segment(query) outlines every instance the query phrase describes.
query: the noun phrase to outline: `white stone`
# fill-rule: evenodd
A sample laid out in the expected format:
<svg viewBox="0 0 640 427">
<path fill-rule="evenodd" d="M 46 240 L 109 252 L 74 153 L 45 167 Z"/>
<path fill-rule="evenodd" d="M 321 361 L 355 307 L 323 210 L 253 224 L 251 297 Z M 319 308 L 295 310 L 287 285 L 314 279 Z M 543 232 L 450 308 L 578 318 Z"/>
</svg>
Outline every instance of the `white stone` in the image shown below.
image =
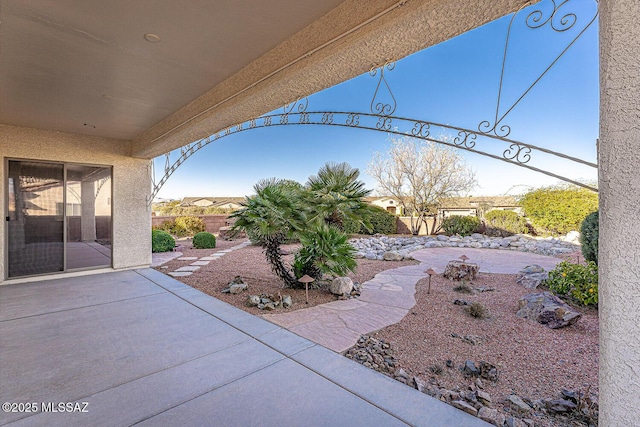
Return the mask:
<svg viewBox="0 0 640 427">
<path fill-rule="evenodd" d="M 343 295 L 351 293 L 353 289 L 353 282 L 350 278 L 346 277 L 339 277 L 334 279 L 330 284 L 329 289 L 332 294 L 339 295 Z"/>
</svg>

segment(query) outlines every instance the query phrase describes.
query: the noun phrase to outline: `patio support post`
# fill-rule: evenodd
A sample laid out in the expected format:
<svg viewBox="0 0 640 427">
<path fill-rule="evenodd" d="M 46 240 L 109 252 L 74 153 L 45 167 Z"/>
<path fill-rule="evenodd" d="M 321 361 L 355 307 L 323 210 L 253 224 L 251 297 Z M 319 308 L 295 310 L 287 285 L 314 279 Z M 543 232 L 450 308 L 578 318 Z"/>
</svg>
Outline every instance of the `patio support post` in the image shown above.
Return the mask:
<svg viewBox="0 0 640 427">
<path fill-rule="evenodd" d="M 640 393 L 640 224 L 640 63 L 640 3 L 636 0 L 600 0 L 600 136 L 598 153 L 599 161 L 600 219 L 599 244 L 599 309 L 600 321 L 599 424 L 603 426 L 624 426 L 637 425 L 640 415 L 638 400 Z"/>
</svg>

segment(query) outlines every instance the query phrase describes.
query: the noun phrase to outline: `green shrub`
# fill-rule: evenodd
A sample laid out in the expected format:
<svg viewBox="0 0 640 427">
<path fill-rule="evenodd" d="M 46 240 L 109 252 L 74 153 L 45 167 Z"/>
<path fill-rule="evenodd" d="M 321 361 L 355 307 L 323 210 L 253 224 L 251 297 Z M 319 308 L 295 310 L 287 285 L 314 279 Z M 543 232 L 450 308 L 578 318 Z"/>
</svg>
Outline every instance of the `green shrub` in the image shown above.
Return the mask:
<svg viewBox="0 0 640 427">
<path fill-rule="evenodd" d="M 488 228 L 487 233 L 504 237 L 515 234 L 525 233 L 528 231 L 527 227 L 526 220 L 515 212 L 506 210 L 491 210 L 485 214 L 485 218 Z"/>
<path fill-rule="evenodd" d="M 590 190 L 573 186 L 549 187 L 537 189 L 526 194 L 519 201 L 524 210 L 527 217 L 531 219 L 534 226 L 552 234 L 565 234 L 573 230 L 578 230 L 582 222 L 588 214 L 598 209 L 598 194 Z"/>
<path fill-rule="evenodd" d="M 294 270 L 298 270 L 295 275 L 302 273 L 301 275 L 308 274 L 313 277 L 319 278 L 319 274 L 328 274 L 335 277 L 342 276 L 354 271 L 357 266 L 354 256 L 356 251 L 348 242 L 348 236 L 336 227 L 322 224 L 304 232 L 300 236 L 300 243 L 303 245 L 294 258 Z"/>
<path fill-rule="evenodd" d="M 193 247 L 197 249 L 208 249 L 216 247 L 216 239 L 214 235 L 210 233 L 206 232 L 200 232 L 195 234 L 193 238 L 192 243 Z"/>
<path fill-rule="evenodd" d="M 376 234 L 383 234 L 387 235 L 392 234 L 396 234 L 397 230 L 397 217 L 384 209 L 376 206 L 370 206 L 368 210 L 367 218 L 372 227 L 370 231 L 359 221 L 351 219 L 345 219 L 342 226 L 343 230 L 346 234 L 367 234 L 371 235 Z"/>
<path fill-rule="evenodd" d="M 480 221 L 477 217 L 471 216 L 461 216 L 455 215 L 444 219 L 442 226 L 443 231 L 448 235 L 452 235 L 457 234 L 461 236 L 467 236 L 473 234 L 480 226 Z"/>
<path fill-rule="evenodd" d="M 170 234 L 165 231 L 157 229 L 153 229 L 152 232 L 152 252 L 156 253 L 161 252 L 167 252 L 173 250 L 175 246 L 175 240 Z"/>
<path fill-rule="evenodd" d="M 205 231 L 206 227 L 204 221 L 200 218 L 192 216 L 183 216 L 175 218 L 175 222 L 176 228 L 180 231 L 182 236 L 189 235 L 193 235 Z"/>
<path fill-rule="evenodd" d="M 589 261 L 587 265 L 575 264 L 564 261 L 557 265 L 555 269 L 549 272 L 549 277 L 546 282 L 552 292 L 557 295 L 568 297 L 582 305 L 597 305 L 598 301 L 598 266 L 593 262 Z"/>
<path fill-rule="evenodd" d="M 587 261 L 593 261 L 597 266 L 598 260 L 598 249 L 599 227 L 599 214 L 597 210 L 588 215 L 581 224 L 580 230 L 581 236 L 580 238 L 582 251 L 583 255 Z"/>
</svg>

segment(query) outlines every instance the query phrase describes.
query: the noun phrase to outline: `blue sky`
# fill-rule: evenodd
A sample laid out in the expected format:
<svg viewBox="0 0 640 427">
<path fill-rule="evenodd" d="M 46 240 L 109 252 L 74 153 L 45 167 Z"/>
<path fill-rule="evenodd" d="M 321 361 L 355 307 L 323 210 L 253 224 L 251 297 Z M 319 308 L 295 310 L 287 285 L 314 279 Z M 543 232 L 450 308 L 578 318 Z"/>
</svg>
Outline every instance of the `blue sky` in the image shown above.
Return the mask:
<svg viewBox="0 0 640 427">
<path fill-rule="evenodd" d="M 390 136 L 385 133 L 339 127 L 311 126 L 275 126 L 242 132 L 219 139 L 198 152 L 177 169 L 157 195 L 161 198 L 180 198 L 188 196 L 244 196 L 252 193 L 253 184 L 262 178 L 275 177 L 292 179 L 303 183 L 326 162 L 347 162 L 361 170 L 361 178 L 371 190 L 377 183 L 365 173 L 374 152 L 388 150 Z M 476 130 L 482 120 L 494 120 L 506 33 L 511 17 L 507 16 L 463 35 L 397 61 L 393 70 L 384 73 L 397 102 L 396 116 L 418 119 Z M 598 31 L 596 21 L 572 46 L 502 122 L 512 127 L 509 138 L 553 150 L 596 163 L 596 141 L 598 137 Z M 552 32 L 549 25 L 534 31 L 525 27 L 524 20 L 534 6 L 520 13 L 514 22 L 505 65 L 501 113 L 518 98 L 594 16 L 597 4 L 592 0 L 572 0 L 567 4 L 565 12 L 575 12 L 579 20 L 571 30 L 562 33 Z M 476 173 L 478 186 L 468 194 L 483 195 L 517 194 L 529 188 L 555 184 L 557 179 L 513 165 L 461 150 L 466 162 Z M 308 111 L 345 111 L 368 112 L 379 77 L 366 74 L 308 97 Z M 584 166 L 576 167 L 539 155 L 535 160 L 537 164 L 572 179 L 596 181 L 596 169 Z M 477 148 L 502 153 L 498 143 Z M 164 157 L 156 159 L 156 171 L 163 171 Z M 541 6 L 546 12 L 551 3 L 544 0 Z"/>
</svg>

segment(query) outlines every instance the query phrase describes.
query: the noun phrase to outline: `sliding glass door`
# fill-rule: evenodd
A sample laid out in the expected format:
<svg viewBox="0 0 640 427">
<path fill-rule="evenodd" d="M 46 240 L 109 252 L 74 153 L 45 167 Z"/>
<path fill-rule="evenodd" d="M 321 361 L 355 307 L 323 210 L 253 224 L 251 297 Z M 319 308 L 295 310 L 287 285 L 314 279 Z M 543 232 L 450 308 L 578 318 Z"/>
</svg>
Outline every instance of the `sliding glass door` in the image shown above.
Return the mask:
<svg viewBox="0 0 640 427">
<path fill-rule="evenodd" d="M 7 186 L 8 276 L 15 277 L 111 266 L 111 168 L 95 166 L 9 160 Z"/>
</svg>

